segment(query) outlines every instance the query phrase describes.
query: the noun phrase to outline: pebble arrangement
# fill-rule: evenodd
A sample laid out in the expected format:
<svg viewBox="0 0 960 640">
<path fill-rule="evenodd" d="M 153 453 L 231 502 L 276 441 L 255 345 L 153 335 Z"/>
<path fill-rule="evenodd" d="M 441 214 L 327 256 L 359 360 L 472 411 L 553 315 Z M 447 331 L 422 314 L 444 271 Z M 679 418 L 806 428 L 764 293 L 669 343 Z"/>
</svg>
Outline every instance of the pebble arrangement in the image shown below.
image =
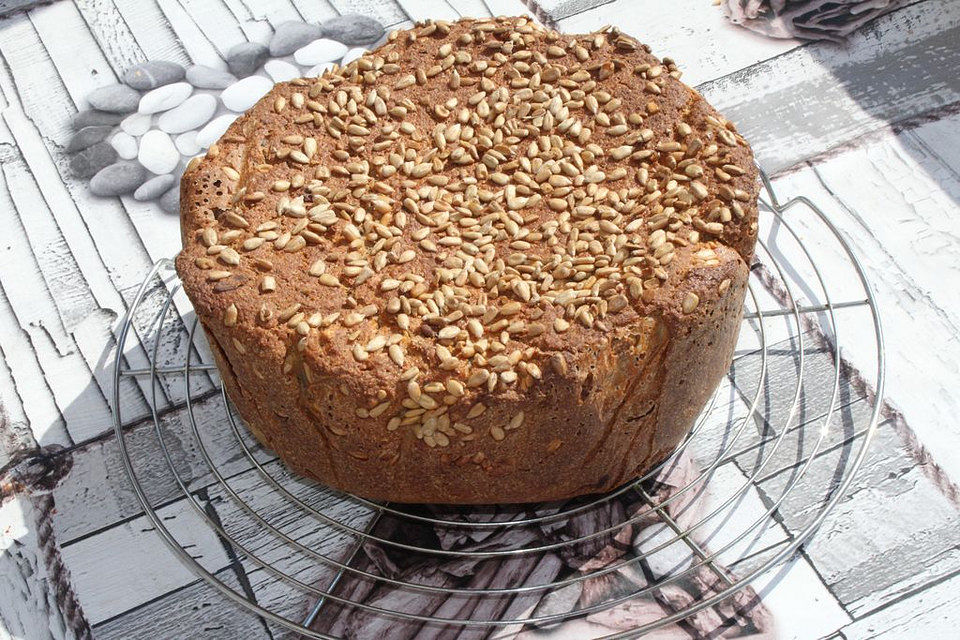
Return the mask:
<svg viewBox="0 0 960 640">
<path fill-rule="evenodd" d="M 212 145 L 238 116 L 252 106 L 276 84 L 299 77 L 315 77 L 332 68 L 349 63 L 384 38 L 385 28 L 373 18 L 349 13 L 320 24 L 291 22 L 278 25 L 269 43 L 244 42 L 227 51 L 225 63 L 229 71 L 201 65 L 187 67 L 171 61 L 145 61 L 125 71 L 121 82 L 98 88 L 86 96 L 90 109 L 78 112 L 71 123 L 75 132 L 66 146 L 73 174 L 87 180 L 92 194 L 105 197 L 132 194 L 137 201 L 158 201 L 162 210 L 174 214 L 179 212 L 179 179 L 189 160 Z"/>
</svg>

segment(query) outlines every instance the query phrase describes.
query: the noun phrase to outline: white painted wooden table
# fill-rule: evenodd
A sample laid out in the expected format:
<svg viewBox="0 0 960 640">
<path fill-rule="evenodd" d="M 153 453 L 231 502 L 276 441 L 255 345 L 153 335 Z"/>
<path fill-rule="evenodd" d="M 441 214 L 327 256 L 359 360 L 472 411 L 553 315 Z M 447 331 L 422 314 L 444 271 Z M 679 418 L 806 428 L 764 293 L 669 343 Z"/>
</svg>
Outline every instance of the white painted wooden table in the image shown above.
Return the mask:
<svg viewBox="0 0 960 640">
<path fill-rule="evenodd" d="M 960 75 L 960 2 L 917 1 L 875 22 L 843 45 L 765 39 L 729 24 L 707 0 L 644 2 L 625 0 L 451 0 L 436 2 L 401 0 L 62 0 L 24 11 L 20 0 L 1 0 L 0 31 L 0 219 L 0 404 L 8 414 L 0 439 L 0 638 L 146 637 L 280 638 L 289 635 L 224 601 L 166 554 L 145 522 L 120 466 L 111 417 L 111 365 L 119 322 L 152 262 L 178 251 L 177 220 L 130 198 L 96 199 L 68 172 L 63 146 L 70 135 L 69 121 L 91 89 L 115 81 L 125 68 L 148 58 L 222 65 L 221 55 L 238 41 L 269 39 L 274 25 L 287 20 L 321 21 L 342 12 L 361 11 L 394 28 L 418 19 L 528 12 L 563 31 L 582 32 L 613 23 L 679 62 L 687 80 L 739 125 L 782 196 L 807 195 L 854 241 L 875 285 L 887 332 L 888 390 L 884 421 L 854 489 L 787 570 L 756 584 L 787 638 L 955 638 L 960 624 L 960 392 L 960 295 Z M 211 530 L 182 530 L 195 554 L 222 568 L 222 575 L 265 600 L 257 573 L 236 560 Z M 124 421 L 133 438 L 147 427 L 149 389 L 143 381 L 125 380 L 120 392 Z M 172 380 L 157 400 L 164 421 L 183 421 L 183 384 Z M 146 367 L 149 327 L 142 327 L 123 356 L 128 367 Z M 867 338 L 852 341 L 843 355 L 853 370 L 874 365 Z M 185 334 L 179 314 L 169 328 L 162 352 L 173 362 L 183 352 Z M 187 506 L 174 499 L 162 511 L 175 530 Z M 749 455 L 723 467 L 733 479 L 749 469 Z M 790 466 L 786 461 L 761 481 L 775 487 Z M 821 454 L 826 474 L 840 443 Z M 865 403 L 860 395 L 847 399 L 851 416 Z M 784 536 L 798 525 L 788 517 L 781 523 Z M 195 392 L 212 390 L 211 379 L 202 379 Z M 729 398 L 731 415 L 744 409 Z M 792 512 L 803 514 L 803 495 Z M 829 255 L 820 266 L 830 273 Z"/>
</svg>

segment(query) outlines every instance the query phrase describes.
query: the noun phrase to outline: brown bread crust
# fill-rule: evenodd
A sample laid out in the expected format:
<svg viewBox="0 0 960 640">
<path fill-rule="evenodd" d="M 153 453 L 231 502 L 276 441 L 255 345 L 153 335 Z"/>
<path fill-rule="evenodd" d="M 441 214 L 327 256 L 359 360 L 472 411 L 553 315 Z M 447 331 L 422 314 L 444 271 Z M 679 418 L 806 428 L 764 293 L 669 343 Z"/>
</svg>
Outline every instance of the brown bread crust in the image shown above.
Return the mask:
<svg viewBox="0 0 960 640">
<path fill-rule="evenodd" d="M 294 469 L 331 486 L 374 499 L 402 502 L 490 503 L 555 500 L 610 489 L 640 474 L 675 449 L 727 369 L 736 343 L 756 229 L 756 172 L 747 143 L 696 92 L 681 83 L 672 62 L 656 60 L 643 46 L 615 31 L 581 36 L 555 34 L 519 18 L 422 24 L 335 74 L 279 85 L 231 128 L 204 159 L 192 164 L 182 180 L 182 250 L 176 266 L 212 347 L 228 394 L 253 433 Z M 549 86 L 568 98 L 563 105 L 539 101 Z M 505 131 L 497 134 L 497 109 L 504 111 Z M 385 169 L 398 152 L 397 170 Z M 579 290 L 583 303 L 564 292 Z M 472 127 L 473 139 L 457 139 Z"/>
</svg>

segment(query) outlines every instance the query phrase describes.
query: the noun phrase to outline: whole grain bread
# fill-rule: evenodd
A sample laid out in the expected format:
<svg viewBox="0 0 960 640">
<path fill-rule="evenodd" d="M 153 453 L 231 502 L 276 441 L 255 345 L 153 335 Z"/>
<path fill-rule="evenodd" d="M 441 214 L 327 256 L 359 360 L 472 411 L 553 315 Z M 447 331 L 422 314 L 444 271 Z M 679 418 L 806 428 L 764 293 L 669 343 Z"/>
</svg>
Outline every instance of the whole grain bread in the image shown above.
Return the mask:
<svg viewBox="0 0 960 640">
<path fill-rule="evenodd" d="M 391 34 L 384 46 L 322 76 L 279 84 L 188 169 L 182 180 L 182 248 L 177 269 L 209 340 L 229 396 L 253 433 L 295 470 L 337 488 L 374 499 L 402 502 L 484 503 L 556 500 L 610 489 L 643 473 L 677 447 L 729 366 L 742 315 L 747 276 L 757 231 L 757 174 L 749 146 L 726 120 L 681 81 L 675 64 L 614 29 L 583 35 L 560 35 L 522 17 L 423 23 Z"/>
</svg>

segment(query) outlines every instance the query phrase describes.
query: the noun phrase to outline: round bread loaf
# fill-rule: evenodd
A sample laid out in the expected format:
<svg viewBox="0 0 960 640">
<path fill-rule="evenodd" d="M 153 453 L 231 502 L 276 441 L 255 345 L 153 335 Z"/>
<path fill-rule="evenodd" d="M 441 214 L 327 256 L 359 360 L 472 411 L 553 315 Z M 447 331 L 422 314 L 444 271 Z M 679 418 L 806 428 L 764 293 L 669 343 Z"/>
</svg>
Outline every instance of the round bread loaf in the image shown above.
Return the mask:
<svg viewBox="0 0 960 640">
<path fill-rule="evenodd" d="M 521 17 L 424 23 L 392 34 L 382 47 L 322 76 L 279 84 L 188 169 L 182 180 L 182 242 L 176 268 L 207 335 L 229 396 L 253 433 L 293 469 L 336 488 L 374 499 L 402 502 L 479 503 L 545 501 L 604 491 L 636 477 L 669 454 L 683 438 L 729 366 L 741 319 L 746 282 L 757 230 L 757 174 L 750 149 L 734 127 L 680 80 L 677 66 L 615 29 L 583 35 L 558 34 Z"/>
</svg>

